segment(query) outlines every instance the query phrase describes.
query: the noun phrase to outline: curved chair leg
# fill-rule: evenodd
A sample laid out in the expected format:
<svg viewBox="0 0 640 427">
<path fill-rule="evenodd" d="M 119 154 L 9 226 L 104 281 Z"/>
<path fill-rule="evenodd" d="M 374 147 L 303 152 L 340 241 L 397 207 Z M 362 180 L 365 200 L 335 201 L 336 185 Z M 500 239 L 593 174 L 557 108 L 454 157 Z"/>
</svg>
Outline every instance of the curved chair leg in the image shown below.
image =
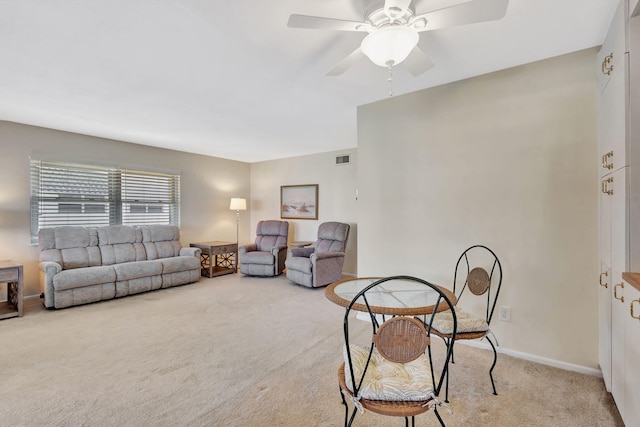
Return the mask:
<svg viewBox="0 0 640 427">
<path fill-rule="evenodd" d="M 449 381 L 449 367 L 447 367 L 445 378 L 446 383 L 445 388 L 445 403 L 449 403 L 448 395 Z M 443 338 L 447 347 L 449 346 L 449 339 Z M 451 350 L 451 357 L 450 362 L 453 363 L 453 347 Z"/>
<path fill-rule="evenodd" d="M 492 373 L 495 366 L 497 362 L 497 354 L 496 347 L 488 336 L 485 337 L 491 346 L 493 350 L 494 354 L 494 360 L 489 372 L 492 385 L 493 389 L 493 395 L 497 395 L 496 389 L 493 376 Z"/>
<path fill-rule="evenodd" d="M 445 427 L 445 424 L 438 411 L 434 407 L 434 412 L 442 427 Z"/>
<path fill-rule="evenodd" d="M 339 386 L 340 397 L 341 395 L 342 401 L 342 405 L 344 405 L 345 409 L 345 419 L 344 423 L 345 427 L 347 426 L 348 420 L 349 409 L 343 393 L 341 388 Z"/>
</svg>

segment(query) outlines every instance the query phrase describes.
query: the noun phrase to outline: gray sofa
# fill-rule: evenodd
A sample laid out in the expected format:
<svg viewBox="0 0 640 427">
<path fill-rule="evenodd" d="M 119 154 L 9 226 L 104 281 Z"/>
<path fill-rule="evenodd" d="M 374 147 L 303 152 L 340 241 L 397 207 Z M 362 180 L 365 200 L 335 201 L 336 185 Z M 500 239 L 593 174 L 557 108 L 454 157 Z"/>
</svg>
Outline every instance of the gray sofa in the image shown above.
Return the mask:
<svg viewBox="0 0 640 427">
<path fill-rule="evenodd" d="M 200 279 L 200 248 L 182 248 L 179 239 L 179 228 L 175 226 L 159 225 L 144 226 L 111 226 L 91 228 L 68 226 L 40 229 L 39 234 L 40 264 L 40 282 L 44 298 L 44 305 L 48 308 L 62 308 L 121 297 L 128 295 L 195 282 Z"/>
</svg>

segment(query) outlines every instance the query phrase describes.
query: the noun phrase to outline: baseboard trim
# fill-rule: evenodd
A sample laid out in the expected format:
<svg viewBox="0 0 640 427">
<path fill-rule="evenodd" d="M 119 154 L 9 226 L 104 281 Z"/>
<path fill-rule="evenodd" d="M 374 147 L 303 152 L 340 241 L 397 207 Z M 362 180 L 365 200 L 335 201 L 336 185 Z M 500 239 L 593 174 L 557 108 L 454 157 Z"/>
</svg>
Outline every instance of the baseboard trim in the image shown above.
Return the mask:
<svg viewBox="0 0 640 427">
<path fill-rule="evenodd" d="M 601 370 L 574 364 L 531 354 L 501 347 L 496 347 L 497 352 L 521 359 L 531 361 L 537 363 L 570 371 L 585 374 L 602 378 L 603 376 Z M 461 340 L 456 342 L 456 345 L 461 344 L 484 349 L 491 350 L 491 347 L 486 342 L 475 340 Z"/>
<path fill-rule="evenodd" d="M 36 300 L 40 299 L 40 294 L 36 294 L 38 295 L 33 295 L 25 296 L 24 295 L 23 300 Z"/>
</svg>

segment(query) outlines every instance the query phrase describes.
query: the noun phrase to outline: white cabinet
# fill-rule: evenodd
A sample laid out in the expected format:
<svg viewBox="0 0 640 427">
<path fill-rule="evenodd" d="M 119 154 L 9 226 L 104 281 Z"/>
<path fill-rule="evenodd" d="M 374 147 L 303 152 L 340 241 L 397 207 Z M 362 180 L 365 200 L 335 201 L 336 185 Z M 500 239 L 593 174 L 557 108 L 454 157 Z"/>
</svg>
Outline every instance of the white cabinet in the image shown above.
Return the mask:
<svg viewBox="0 0 640 427">
<path fill-rule="evenodd" d="M 600 177 L 627 165 L 626 150 L 627 141 L 626 136 L 626 120 L 628 84 L 627 84 L 629 64 L 627 42 L 627 25 L 626 0 L 622 0 L 619 4 L 607 35 L 598 55 L 599 65 L 598 81 L 600 94 L 599 99 L 598 111 L 599 152 L 601 157 Z"/>
<path fill-rule="evenodd" d="M 625 315 L 625 301 L 624 292 L 631 286 L 622 280 L 622 275 L 618 275 L 614 274 L 612 282 L 613 286 L 612 291 L 613 297 L 611 309 L 611 322 L 612 326 L 611 335 L 611 364 L 612 368 L 611 381 L 611 391 L 621 416 L 625 419 L 626 406 L 625 403 L 626 371 L 625 360 L 625 333 L 624 329 Z"/>
<path fill-rule="evenodd" d="M 620 309 L 615 303 L 613 297 L 614 288 L 620 291 L 622 280 L 622 273 L 628 271 L 629 264 L 628 227 L 627 149 L 628 73 L 629 62 L 627 52 L 627 0 L 621 0 L 606 37 L 598 55 L 599 72 L 598 84 L 599 88 L 598 111 L 598 141 L 600 157 L 600 200 L 599 247 L 601 270 L 599 292 L 599 361 L 607 389 L 612 392 L 615 398 L 624 394 L 624 355 L 620 347 L 624 342 L 623 332 L 615 330 L 615 324 L 621 320 Z"/>
<path fill-rule="evenodd" d="M 614 172 L 606 175 L 602 179 L 600 198 L 600 237 L 601 271 L 599 287 L 599 360 L 607 390 L 612 392 L 614 398 L 624 395 L 624 331 L 615 326 L 623 321 L 621 302 L 618 298 L 622 295 L 623 287 L 622 275 L 628 268 L 628 216 L 627 201 L 628 189 L 626 184 L 628 168 L 624 167 Z M 622 405 L 618 405 L 622 413 Z"/>
<path fill-rule="evenodd" d="M 640 382 L 640 291 L 627 282 L 625 285 L 625 319 L 624 327 L 625 331 L 625 372 L 626 376 L 625 393 L 625 413 L 624 420 L 627 426 L 637 425 L 640 418 L 640 393 L 638 389 Z"/>
<path fill-rule="evenodd" d="M 612 325 L 611 312 L 611 293 L 612 287 L 610 278 L 611 274 L 610 267 L 605 264 L 601 264 L 599 296 L 599 361 L 605 384 L 606 390 L 611 392 L 611 375 L 612 369 L 611 338 Z"/>
</svg>

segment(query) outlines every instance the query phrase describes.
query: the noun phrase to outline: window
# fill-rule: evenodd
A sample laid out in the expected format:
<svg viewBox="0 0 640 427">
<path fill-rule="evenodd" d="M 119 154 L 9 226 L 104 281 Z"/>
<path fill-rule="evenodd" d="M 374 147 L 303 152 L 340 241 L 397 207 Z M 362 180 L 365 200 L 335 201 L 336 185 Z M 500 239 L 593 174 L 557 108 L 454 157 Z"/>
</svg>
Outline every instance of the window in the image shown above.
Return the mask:
<svg viewBox="0 0 640 427">
<path fill-rule="evenodd" d="M 37 243 L 38 229 L 66 225 L 88 226 L 162 224 L 179 225 L 180 219 L 180 176 L 168 174 L 83 165 L 49 162 L 32 160 L 30 168 L 31 174 L 31 241 Z"/>
</svg>

